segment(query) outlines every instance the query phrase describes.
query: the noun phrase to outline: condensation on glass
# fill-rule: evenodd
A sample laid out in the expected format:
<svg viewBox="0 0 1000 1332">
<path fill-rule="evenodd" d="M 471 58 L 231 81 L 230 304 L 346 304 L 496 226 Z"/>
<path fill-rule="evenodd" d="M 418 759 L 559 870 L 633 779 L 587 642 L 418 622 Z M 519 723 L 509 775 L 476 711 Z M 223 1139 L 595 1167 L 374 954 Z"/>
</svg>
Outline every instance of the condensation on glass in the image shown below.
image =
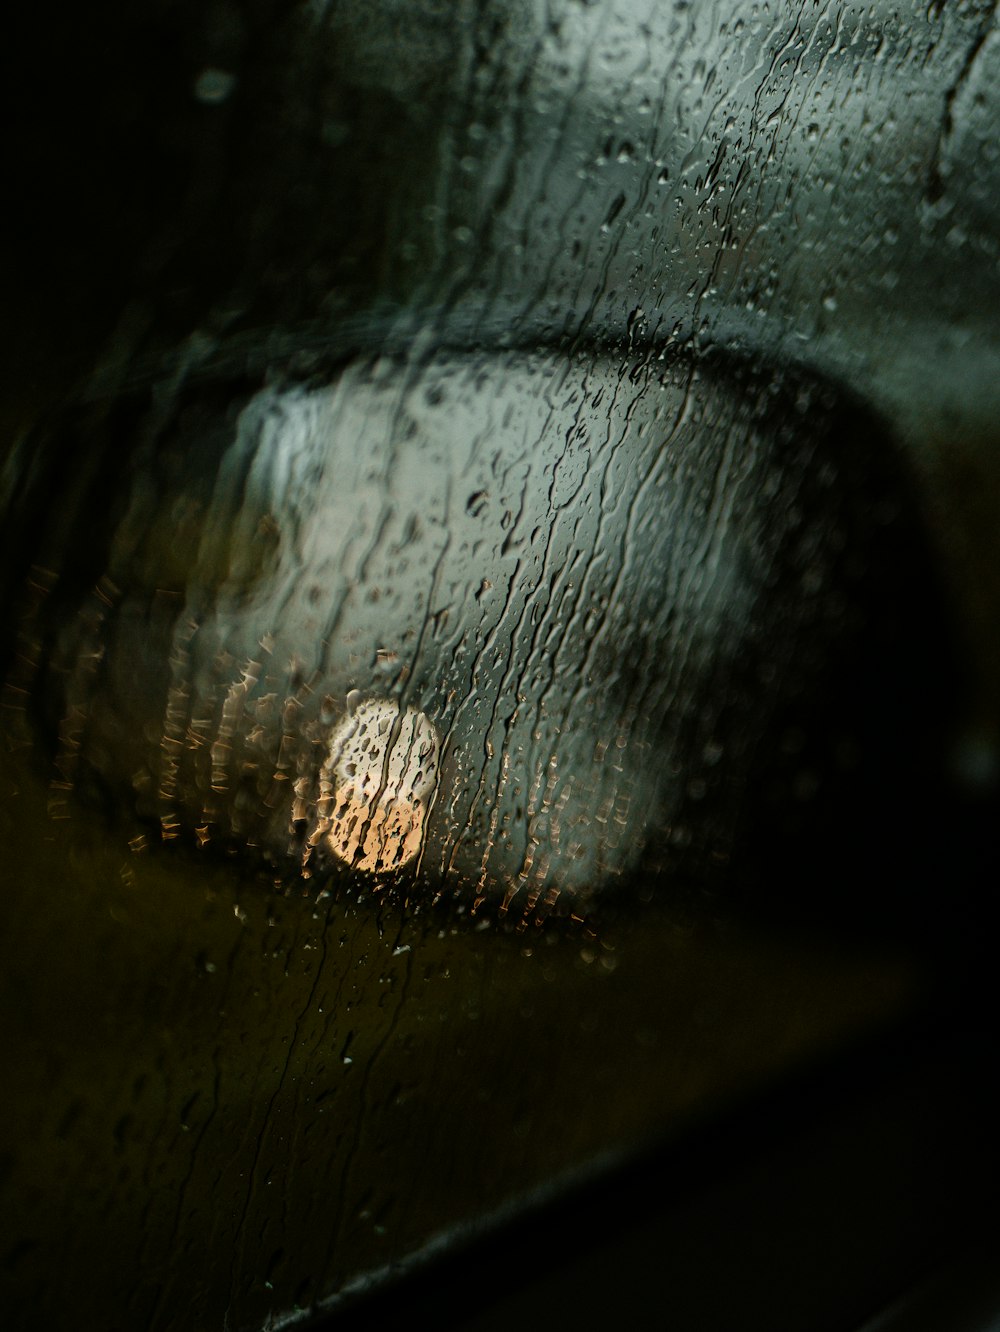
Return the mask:
<svg viewBox="0 0 1000 1332">
<path fill-rule="evenodd" d="M 11 876 L 4 979 L 13 1059 L 4 1168 L 20 1205 L 5 1210 L 5 1251 L 19 1307 L 95 1328 L 114 1317 L 152 1328 L 284 1326 L 578 1173 L 691 1121 L 900 1008 L 914 981 L 895 953 L 790 943 L 773 921 L 891 931 L 909 897 L 904 837 L 952 777 L 983 798 L 995 790 L 1000 725 L 995 442 L 998 281 L 995 12 L 989 4 L 820 6 L 498 0 L 473 8 L 424 0 L 315 2 L 277 17 L 221 2 L 127 20 L 98 13 L 63 60 L 54 171 L 74 197 L 95 179 L 93 214 L 41 216 L 11 298 L 11 319 L 31 327 L 10 411 L 24 427 L 0 458 L 3 752 L 0 829 Z M 967 691 L 949 716 L 937 569 L 967 658 Z M 862 845 L 877 901 L 854 874 Z"/>
<path fill-rule="evenodd" d="M 194 429 L 184 415 L 121 472 L 118 518 L 95 590 L 32 644 L 29 633 L 51 617 L 44 593 L 29 608 L 17 688 L 51 695 L 61 780 L 108 792 L 143 816 L 162 838 L 257 852 L 291 878 L 344 867 L 418 902 L 449 894 L 473 911 L 543 918 L 562 897 L 579 913 L 665 843 L 685 838 L 681 816 L 720 783 L 737 784 L 746 749 L 775 704 L 776 678 L 804 636 L 844 631 L 844 618 L 823 605 L 853 506 L 855 524 L 870 495 L 836 496 L 836 460 L 812 467 L 836 427 L 870 431 L 859 415 L 831 418 L 829 391 L 804 385 L 777 397 L 773 380 L 733 366 L 724 385 L 718 371 L 677 358 L 510 353 L 354 362 L 323 389 L 264 389 L 222 419 Z M 735 710 L 730 697 L 750 656 L 757 655 L 758 697 Z M 799 595 L 764 596 L 794 561 Z M 717 827 L 718 853 L 726 853 L 726 827 Z"/>
</svg>

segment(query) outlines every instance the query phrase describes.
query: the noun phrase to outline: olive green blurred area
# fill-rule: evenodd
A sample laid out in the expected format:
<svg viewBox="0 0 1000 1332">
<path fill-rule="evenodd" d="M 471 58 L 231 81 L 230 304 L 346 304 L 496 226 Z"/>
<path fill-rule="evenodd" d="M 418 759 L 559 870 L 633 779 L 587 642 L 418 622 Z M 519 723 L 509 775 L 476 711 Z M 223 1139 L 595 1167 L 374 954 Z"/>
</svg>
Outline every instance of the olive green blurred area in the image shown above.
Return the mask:
<svg viewBox="0 0 1000 1332">
<path fill-rule="evenodd" d="M 7 857 L 3 907 L 3 1208 L 4 1301 L 8 1327 L 133 1328 L 256 1327 L 384 1271 L 442 1239 L 478 1233 L 496 1216 L 667 1135 L 673 1138 L 796 1070 L 902 1018 L 927 979 L 905 954 L 671 923 L 653 915 L 594 938 L 566 931 L 505 935 L 432 911 L 409 918 L 374 901 L 319 900 L 306 891 L 283 895 L 211 858 L 132 851 L 123 832 L 77 808 L 53 821 L 48 787 L 30 754 L 4 757 L 0 831 Z"/>
</svg>

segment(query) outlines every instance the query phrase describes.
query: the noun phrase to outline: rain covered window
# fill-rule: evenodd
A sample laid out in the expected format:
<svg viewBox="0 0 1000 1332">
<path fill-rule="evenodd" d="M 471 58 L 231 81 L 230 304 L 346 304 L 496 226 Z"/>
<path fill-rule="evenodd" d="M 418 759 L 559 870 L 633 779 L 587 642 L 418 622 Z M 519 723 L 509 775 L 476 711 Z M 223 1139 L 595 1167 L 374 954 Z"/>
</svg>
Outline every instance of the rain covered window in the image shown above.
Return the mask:
<svg viewBox="0 0 1000 1332">
<path fill-rule="evenodd" d="M 334 1309 L 584 1176 L 733 1108 L 767 1084 L 897 1021 L 924 996 L 955 819 L 976 831 L 995 800 L 1000 719 L 997 559 L 998 29 L 988 4 L 667 4 L 622 0 L 365 0 L 271 7 L 215 1 L 119 14 L 105 5 L 37 35 L 46 73 L 20 73 L 30 112 L 16 151 L 20 267 L 9 289 L 7 422 L 0 463 L 2 637 L 0 746 L 8 1092 L 3 1113 L 6 1272 L 21 1325 L 263 1329 Z"/>
</svg>

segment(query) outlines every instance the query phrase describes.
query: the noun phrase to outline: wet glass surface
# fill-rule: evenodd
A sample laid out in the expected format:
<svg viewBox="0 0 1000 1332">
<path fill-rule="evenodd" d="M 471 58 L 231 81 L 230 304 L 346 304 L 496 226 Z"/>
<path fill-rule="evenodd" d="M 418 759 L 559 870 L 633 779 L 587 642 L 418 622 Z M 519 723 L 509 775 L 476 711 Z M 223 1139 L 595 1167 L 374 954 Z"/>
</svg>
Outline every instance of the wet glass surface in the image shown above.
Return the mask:
<svg viewBox="0 0 1000 1332">
<path fill-rule="evenodd" d="M 996 406 L 995 19 L 990 6 L 854 7 L 512 3 L 469 6 L 407 3 L 104 9 L 55 41 L 52 92 L 21 139 L 23 261 L 8 302 L 9 439 L 0 458 L 3 904 L 5 1272 L 17 1326 L 258 1328 L 293 1323 L 659 1140 L 681 1141 L 694 1125 L 913 1011 L 968 944 L 963 914 L 997 770 Z"/>
</svg>

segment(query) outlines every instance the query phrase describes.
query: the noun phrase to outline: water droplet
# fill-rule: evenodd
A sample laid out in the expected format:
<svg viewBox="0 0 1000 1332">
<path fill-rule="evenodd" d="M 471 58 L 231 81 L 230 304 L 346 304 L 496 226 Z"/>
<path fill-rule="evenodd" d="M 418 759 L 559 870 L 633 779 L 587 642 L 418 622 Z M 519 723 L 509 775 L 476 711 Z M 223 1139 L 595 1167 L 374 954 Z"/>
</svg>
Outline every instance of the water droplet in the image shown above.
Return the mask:
<svg viewBox="0 0 1000 1332">
<path fill-rule="evenodd" d="M 235 87 L 236 77 L 232 72 L 213 67 L 207 67 L 200 72 L 195 81 L 193 91 L 195 99 L 205 105 L 219 105 L 226 101 Z"/>
</svg>

